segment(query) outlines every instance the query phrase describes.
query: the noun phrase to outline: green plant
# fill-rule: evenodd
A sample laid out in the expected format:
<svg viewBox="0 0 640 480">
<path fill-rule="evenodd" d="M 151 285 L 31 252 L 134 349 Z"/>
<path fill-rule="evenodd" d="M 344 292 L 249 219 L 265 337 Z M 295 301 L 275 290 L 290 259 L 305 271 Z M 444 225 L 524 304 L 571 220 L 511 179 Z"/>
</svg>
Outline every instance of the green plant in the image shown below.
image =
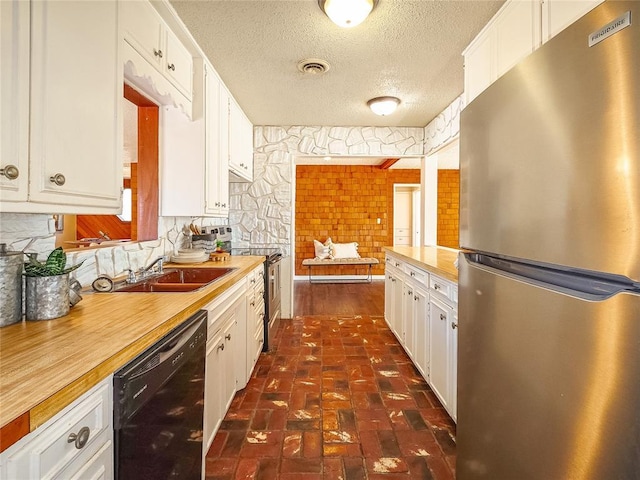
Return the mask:
<svg viewBox="0 0 640 480">
<path fill-rule="evenodd" d="M 218 240 L 217 238 L 216 243 L 216 247 L 218 248 L 222 248 L 224 246 L 224 242 L 222 240 Z"/>
<path fill-rule="evenodd" d="M 43 277 L 60 275 L 68 273 L 80 267 L 83 262 L 71 267 L 66 268 L 66 255 L 61 247 L 58 247 L 51 252 L 45 262 L 38 261 L 36 253 L 26 254 L 29 260 L 30 261 L 24 263 L 24 275 L 28 277 Z"/>
</svg>

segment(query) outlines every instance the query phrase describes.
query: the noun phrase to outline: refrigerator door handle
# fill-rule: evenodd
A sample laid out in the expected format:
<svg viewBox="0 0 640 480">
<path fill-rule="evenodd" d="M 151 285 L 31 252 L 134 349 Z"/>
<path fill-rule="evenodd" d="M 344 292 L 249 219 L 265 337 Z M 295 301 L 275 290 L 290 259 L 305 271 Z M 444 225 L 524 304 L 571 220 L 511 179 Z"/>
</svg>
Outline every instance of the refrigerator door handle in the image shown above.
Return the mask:
<svg viewBox="0 0 640 480">
<path fill-rule="evenodd" d="M 503 257 L 496 257 L 482 253 L 464 253 L 465 257 L 471 266 L 490 272 L 540 287 L 566 294 L 573 297 L 591 301 L 603 301 L 617 294 L 626 293 L 640 295 L 640 283 L 632 280 L 625 276 L 592 271 L 531 263 L 520 260 Z"/>
</svg>

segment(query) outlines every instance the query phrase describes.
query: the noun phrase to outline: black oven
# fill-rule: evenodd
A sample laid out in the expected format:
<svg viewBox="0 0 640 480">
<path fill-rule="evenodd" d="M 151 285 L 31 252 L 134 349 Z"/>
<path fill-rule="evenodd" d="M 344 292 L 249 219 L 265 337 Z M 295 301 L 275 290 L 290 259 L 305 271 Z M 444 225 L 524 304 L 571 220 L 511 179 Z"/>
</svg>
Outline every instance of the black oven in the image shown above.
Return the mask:
<svg viewBox="0 0 640 480">
<path fill-rule="evenodd" d="M 263 351 L 269 351 L 273 345 L 273 341 L 281 315 L 281 266 L 282 254 L 278 248 L 231 248 L 231 255 L 242 255 L 265 256 L 265 261 L 264 265 L 265 273 L 264 304 L 265 304 L 264 332 L 265 336 L 264 340 Z"/>
<path fill-rule="evenodd" d="M 203 412 L 207 317 L 207 311 L 200 311 L 164 337 L 114 374 L 114 408 L 115 480 L 142 479 L 201 480 L 203 467 Z"/>
</svg>

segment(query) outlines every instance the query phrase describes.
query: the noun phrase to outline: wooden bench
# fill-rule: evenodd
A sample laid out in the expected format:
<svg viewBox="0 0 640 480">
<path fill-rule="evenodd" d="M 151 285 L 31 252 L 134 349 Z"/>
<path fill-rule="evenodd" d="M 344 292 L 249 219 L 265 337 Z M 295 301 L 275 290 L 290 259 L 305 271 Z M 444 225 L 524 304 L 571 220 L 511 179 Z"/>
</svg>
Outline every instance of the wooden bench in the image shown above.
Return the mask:
<svg viewBox="0 0 640 480">
<path fill-rule="evenodd" d="M 366 257 L 364 258 L 347 258 L 325 259 L 305 259 L 302 261 L 302 265 L 308 267 L 310 283 L 372 283 L 372 266 L 379 264 L 378 259 Z M 339 278 L 322 280 L 314 279 L 312 275 L 312 267 L 340 266 L 341 265 L 345 265 L 368 266 L 368 271 L 367 275 L 360 278 L 352 279 L 337 279 Z"/>
</svg>

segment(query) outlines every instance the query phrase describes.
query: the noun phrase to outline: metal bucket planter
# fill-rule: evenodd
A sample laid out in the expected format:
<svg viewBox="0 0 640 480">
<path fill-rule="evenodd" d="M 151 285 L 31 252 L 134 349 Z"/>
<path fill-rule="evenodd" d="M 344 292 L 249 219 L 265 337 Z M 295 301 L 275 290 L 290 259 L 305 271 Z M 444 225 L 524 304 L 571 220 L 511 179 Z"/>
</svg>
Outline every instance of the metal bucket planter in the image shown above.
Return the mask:
<svg viewBox="0 0 640 480">
<path fill-rule="evenodd" d="M 69 282 L 69 273 L 60 275 L 39 277 L 26 277 L 26 320 L 48 320 L 64 316 L 68 314 L 70 309 Z"/>
<path fill-rule="evenodd" d="M 23 282 L 22 275 L 24 256 L 21 252 L 8 252 L 6 249 L 6 244 L 0 244 L 0 327 L 2 327 L 22 321 L 22 286 Z"/>
</svg>

